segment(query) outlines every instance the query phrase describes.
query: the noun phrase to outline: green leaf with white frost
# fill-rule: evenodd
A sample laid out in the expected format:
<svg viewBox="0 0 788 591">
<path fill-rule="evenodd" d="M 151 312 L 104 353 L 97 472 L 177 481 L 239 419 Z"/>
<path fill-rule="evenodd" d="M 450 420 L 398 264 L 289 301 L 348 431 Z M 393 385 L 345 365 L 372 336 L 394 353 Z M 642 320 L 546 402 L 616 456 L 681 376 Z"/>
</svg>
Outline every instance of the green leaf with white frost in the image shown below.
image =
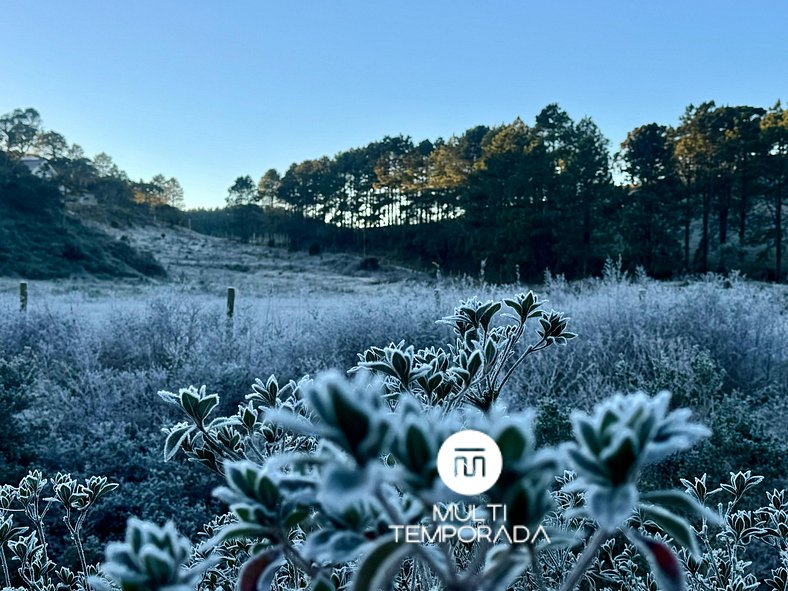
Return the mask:
<svg viewBox="0 0 788 591">
<path fill-rule="evenodd" d="M 177 424 L 168 430 L 164 430 L 167 434 L 164 447 L 164 460 L 169 461 L 179 450 L 183 442 L 189 435 L 194 430 L 194 426 L 184 422 L 182 422 Z"/>
<path fill-rule="evenodd" d="M 674 539 L 676 543 L 690 551 L 694 557 L 700 556 L 700 550 L 696 536 L 691 526 L 687 521 L 664 508 L 656 505 L 652 505 L 641 503 L 639 506 L 639 511 L 644 520 L 651 521 L 660 529 Z"/>
<path fill-rule="evenodd" d="M 689 494 L 685 492 L 677 490 L 661 490 L 642 493 L 640 498 L 642 502 L 648 503 L 666 508 L 680 511 L 699 518 L 704 518 L 711 523 L 718 524 L 722 522 L 717 512 L 699 502 Z"/>
<path fill-rule="evenodd" d="M 360 561 L 355 575 L 353 579 L 352 591 L 378 591 L 390 589 L 394 582 L 394 576 L 405 558 L 411 553 L 412 549 L 410 545 L 393 541 L 395 536 L 391 535 L 380 539 L 370 546 L 369 550 Z"/>
</svg>

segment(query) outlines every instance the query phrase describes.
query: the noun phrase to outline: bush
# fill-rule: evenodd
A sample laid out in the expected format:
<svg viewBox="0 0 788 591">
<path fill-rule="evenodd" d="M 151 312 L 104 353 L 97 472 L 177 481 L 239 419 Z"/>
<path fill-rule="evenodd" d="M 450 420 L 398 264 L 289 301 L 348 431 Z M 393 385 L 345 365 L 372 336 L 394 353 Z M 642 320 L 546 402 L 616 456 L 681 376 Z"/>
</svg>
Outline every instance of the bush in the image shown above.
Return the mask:
<svg viewBox="0 0 788 591">
<path fill-rule="evenodd" d="M 377 257 L 367 257 L 362 259 L 359 265 L 360 270 L 367 271 L 376 271 L 380 269 L 379 261 Z"/>
<path fill-rule="evenodd" d="M 431 323 L 448 300 L 468 291 L 470 282 L 443 279 L 434 287 L 405 286 L 375 299 L 349 294 L 299 296 L 297 305 L 264 298 L 239 301 L 233 337 L 228 339 L 222 301 L 167 288 L 141 306 L 137 295 L 132 301 L 97 302 L 86 296 L 44 294 L 45 288 L 34 284 L 28 317 L 18 314 L 16 300 L 0 305 L 0 359 L 9 364 L 18 356 L 20 368 L 31 372 L 21 382 L 13 371 L 2 377 L 5 389 L 20 389 L 33 399 L 46 392 L 48 404 L 29 406 L 4 432 L 15 436 L 25 424 L 43 428 L 27 439 L 31 444 L 24 458 L 11 455 L 12 485 L 34 464 L 50 474 L 63 469 L 80 478 L 103 473 L 122 485 L 84 522 L 84 549 L 89 561 L 97 560 L 106 540 L 119 537 L 125 516 L 135 514 L 161 523 L 172 518 L 182 531 L 194 532 L 219 509 L 206 492 L 224 476 L 195 471 L 179 461 L 162 468 L 158 428 L 178 421 L 177 409 L 150 403 L 152 393 L 163 387 L 174 391 L 184 383 L 204 383 L 222 395 L 214 414 L 232 415 L 256 376 L 274 373 L 290 378 L 332 367 L 350 367 L 369 343 L 411 342 L 437 348 L 454 339 L 451 325 Z M 571 438 L 570 409 L 591 410 L 607 392 L 672 389 L 674 403 L 696 409 L 714 434 L 695 448 L 650 469 L 639 482 L 643 490 L 679 484 L 681 477 L 708 472 L 709 482 L 726 481 L 730 472 L 748 469 L 765 477 L 764 486 L 784 487 L 784 384 L 788 378 L 784 344 L 788 331 L 781 292 L 729 277 L 730 288 L 714 278 L 685 286 L 629 281 L 625 278 L 569 284 L 553 278 L 549 284 L 551 300 L 573 316 L 572 329 L 581 335 L 569 347 L 551 348 L 551 355 L 528 355 L 512 374 L 497 403 L 515 413 L 530 406 L 539 407 L 540 417 L 534 428 L 539 445 L 549 447 Z M 74 566 L 77 560 L 63 523 L 51 518 L 50 554 L 58 563 Z M 485 298 L 497 297 L 502 288 L 472 284 Z M 619 567 L 624 546 L 620 539 L 614 548 Z M 204 537 L 210 540 L 223 525 L 219 524 Z M 242 552 L 236 555 L 239 567 L 248 557 Z"/>
<path fill-rule="evenodd" d="M 633 588 L 683 589 L 687 578 L 707 589 L 726 589 L 729 582 L 750 586 L 758 582 L 735 557 L 756 537 L 779 549 L 788 536 L 779 526 L 787 504 L 784 491 L 769 497 L 772 506 L 749 518 L 734 510 L 746 492 L 763 479 L 748 472 L 732 474 L 729 482 L 709 492 L 705 478 L 682 481 L 689 494 L 671 490 L 645 493 L 639 490 L 640 473 L 646 465 L 687 449 L 709 432 L 691 421 L 687 410 L 668 411 L 670 396 L 618 395 L 599 403 L 591 415 L 576 411 L 571 418 L 574 440 L 559 447 L 537 447 L 530 412 L 506 415 L 498 405 L 498 398 L 516 366 L 532 353 L 573 337 L 560 313 L 540 311 L 540 302 L 530 293 L 505 302 L 515 323 L 499 325 L 492 323 L 503 303 L 467 301 L 445 319 L 456 335 L 455 345 L 417 350 L 404 344 L 374 347 L 359 355 L 358 376 L 352 383 L 335 372 L 281 386 L 274 377 L 258 383 L 234 416 L 211 418 L 220 397 L 192 387 L 159 395 L 181 410 L 185 419 L 166 430 L 165 458 L 181 452 L 225 477 L 226 484 L 214 493 L 230 506 L 231 516 L 213 523 L 211 540 L 197 552 L 205 561 L 207 589 L 237 578 L 239 589 L 297 588 L 366 590 L 384 588 L 510 589 L 555 588 L 571 591 L 582 581 L 600 577 Z M 496 442 L 503 459 L 501 476 L 487 487 L 488 514 L 473 526 L 435 516 L 457 504 L 457 497 L 441 484 L 439 448 L 449 435 L 468 428 L 485 432 Z M 120 568 L 125 564 L 144 564 L 140 550 L 127 543 L 122 560 L 115 557 L 116 548 L 108 549 L 105 577 L 123 588 L 137 580 L 151 580 L 156 570 L 146 567 L 136 574 Z M 722 524 L 721 543 L 735 561 L 724 577 L 719 575 L 719 553 L 708 534 L 709 523 Z M 734 498 L 716 513 L 704 508 L 705 500 L 723 489 Z M 539 320 L 538 340 L 517 351 L 529 319 Z M 156 544 L 168 564 L 186 564 L 183 551 Z M 408 543 L 410 534 L 396 535 L 410 526 L 422 532 L 422 542 Z M 698 530 L 675 510 L 688 512 L 703 523 Z M 637 572 L 640 558 L 647 560 L 651 573 Z M 530 533 L 516 546 L 518 527 Z M 142 525 L 130 523 L 131 540 Z M 487 527 L 487 539 L 471 534 Z M 483 501 L 474 494 L 464 502 Z M 564 567 L 551 570 L 560 558 Z"/>
<path fill-rule="evenodd" d="M 36 424 L 33 406 L 37 402 L 32 390 L 36 377 L 36 364 L 32 354 L 29 350 L 21 354 L 12 356 L 7 359 L 0 357 L 0 431 L 0 483 L 16 481 L 23 476 L 26 471 L 25 466 L 31 465 L 35 459 L 34 447 L 31 443 L 40 433 L 40 425 Z"/>
</svg>

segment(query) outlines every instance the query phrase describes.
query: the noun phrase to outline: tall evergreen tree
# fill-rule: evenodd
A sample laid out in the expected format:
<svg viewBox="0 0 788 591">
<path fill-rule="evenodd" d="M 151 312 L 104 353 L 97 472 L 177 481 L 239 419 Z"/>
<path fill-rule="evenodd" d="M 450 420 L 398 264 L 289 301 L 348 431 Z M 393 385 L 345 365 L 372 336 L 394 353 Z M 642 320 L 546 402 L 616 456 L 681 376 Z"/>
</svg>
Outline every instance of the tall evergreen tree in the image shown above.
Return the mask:
<svg viewBox="0 0 788 591">
<path fill-rule="evenodd" d="M 229 187 L 226 199 L 227 206 L 232 207 L 242 205 L 247 205 L 253 203 L 256 197 L 256 187 L 250 175 L 236 177 L 234 184 Z"/>
<path fill-rule="evenodd" d="M 761 131 L 767 148 L 766 159 L 767 166 L 764 171 L 765 194 L 772 213 L 773 221 L 773 238 L 775 250 L 775 259 L 774 276 L 776 281 L 781 281 L 783 274 L 783 211 L 788 181 L 788 113 L 779 102 L 762 118 Z"/>
<path fill-rule="evenodd" d="M 627 249 L 627 254 L 633 263 L 640 264 L 657 276 L 669 276 L 680 249 L 677 238 L 680 215 L 678 209 L 679 185 L 672 139 L 673 130 L 666 126 L 654 123 L 638 127 L 629 133 L 622 145 L 621 158 L 623 162 L 623 169 L 630 183 L 623 217 L 622 232 Z"/>
<path fill-rule="evenodd" d="M 258 183 L 258 200 L 262 207 L 273 210 L 277 201 L 277 196 L 282 180 L 277 170 L 272 168 L 265 172 Z"/>
</svg>

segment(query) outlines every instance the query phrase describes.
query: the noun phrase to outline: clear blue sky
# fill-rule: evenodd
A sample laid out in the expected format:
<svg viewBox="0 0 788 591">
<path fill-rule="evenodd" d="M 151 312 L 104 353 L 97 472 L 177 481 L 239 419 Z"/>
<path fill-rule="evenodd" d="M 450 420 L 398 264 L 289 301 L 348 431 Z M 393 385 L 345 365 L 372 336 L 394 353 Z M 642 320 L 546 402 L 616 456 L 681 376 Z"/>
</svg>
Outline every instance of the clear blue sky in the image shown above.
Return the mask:
<svg viewBox="0 0 788 591">
<path fill-rule="evenodd" d="M 417 139 L 447 137 L 474 125 L 507 123 L 519 115 L 528 123 L 545 104 L 558 101 L 575 119 L 590 114 L 616 148 L 631 128 L 648 122 L 675 123 L 687 104 L 713 98 L 720 104 L 770 105 L 788 97 L 788 4 L 785 0 L 577 1 L 412 1 L 396 0 L 233 1 L 173 0 L 138 1 L 5 0 L 0 9 L 0 113 L 31 105 L 41 112 L 45 126 L 82 145 L 90 156 L 105 150 L 133 178 L 148 178 L 159 172 L 181 180 L 189 207 L 221 205 L 233 178 L 250 173 L 256 180 L 270 166 L 284 171 L 291 162 L 331 154 L 400 132 Z"/>
</svg>

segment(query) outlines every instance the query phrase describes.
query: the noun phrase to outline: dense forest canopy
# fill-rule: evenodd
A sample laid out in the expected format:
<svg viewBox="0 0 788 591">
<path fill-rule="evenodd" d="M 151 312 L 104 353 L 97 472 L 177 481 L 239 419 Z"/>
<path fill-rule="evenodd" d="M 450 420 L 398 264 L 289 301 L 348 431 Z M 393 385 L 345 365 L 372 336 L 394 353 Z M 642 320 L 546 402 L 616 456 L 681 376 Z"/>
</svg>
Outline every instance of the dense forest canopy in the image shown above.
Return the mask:
<svg viewBox="0 0 788 591">
<path fill-rule="evenodd" d="M 788 115 L 779 102 L 772 107 L 722 106 L 707 102 L 687 108 L 675 127 L 651 123 L 632 129 L 616 153 L 590 117 L 574 120 L 556 104 L 547 105 L 529 125 L 520 119 L 496 127 L 478 126 L 445 140 L 415 142 L 405 135 L 390 137 L 334 155 L 292 164 L 283 174 L 269 169 L 255 186 L 251 176 L 239 177 L 228 191 L 227 206 L 258 204 L 268 210 L 282 209 L 297 218 L 316 220 L 337 228 L 322 237 L 334 241 L 344 228 L 363 238 L 364 247 L 429 264 L 432 260 L 453 269 L 472 271 L 484 259 L 494 277 L 512 279 L 517 265 L 525 276 L 539 276 L 545 268 L 576 277 L 598 272 L 606 258 L 620 255 L 630 268 L 639 265 L 655 276 L 744 268 L 758 277 L 782 277 L 783 207 L 788 160 Z"/>
</svg>

